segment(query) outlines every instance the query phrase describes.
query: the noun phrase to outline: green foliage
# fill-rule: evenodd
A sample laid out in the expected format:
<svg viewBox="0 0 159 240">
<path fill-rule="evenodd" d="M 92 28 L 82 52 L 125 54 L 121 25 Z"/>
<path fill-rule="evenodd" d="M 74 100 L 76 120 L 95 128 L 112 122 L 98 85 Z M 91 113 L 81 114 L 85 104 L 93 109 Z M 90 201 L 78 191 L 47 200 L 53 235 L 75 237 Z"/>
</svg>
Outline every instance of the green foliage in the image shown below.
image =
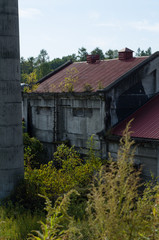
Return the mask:
<svg viewBox="0 0 159 240">
<path fill-rule="evenodd" d="M 105 58 L 104 55 L 103 51 L 98 47 L 95 48 L 95 49 L 91 51 L 91 54 L 94 55 L 99 55 L 101 60 L 103 60 Z"/>
<path fill-rule="evenodd" d="M 19 183 L 10 197 L 10 198 L 14 203 L 18 202 L 20 204 L 25 208 L 34 211 L 37 209 L 42 209 L 44 203 L 41 198 L 37 195 L 38 193 L 38 184 L 35 184 L 33 180 L 35 177 L 38 170 L 36 169 L 39 169 L 41 164 L 44 164 L 47 159 L 44 159 L 44 151 L 42 143 L 37 139 L 34 137 L 30 137 L 28 133 L 23 133 L 24 153 L 24 163 L 25 169 L 24 180 L 23 180 Z"/>
<path fill-rule="evenodd" d="M 24 92 L 28 92 L 28 93 L 32 92 L 36 90 L 38 86 L 37 81 L 38 80 L 37 77 L 37 72 L 36 70 L 32 70 L 34 71 L 29 74 L 25 74 L 25 83 L 29 85 L 24 87 Z"/>
<path fill-rule="evenodd" d="M 88 54 L 86 48 L 82 47 L 78 49 L 78 57 L 79 61 L 86 61 L 87 60 L 87 56 Z"/>
<path fill-rule="evenodd" d="M 40 225 L 37 221 L 44 220 L 44 213 L 43 215 L 35 212 L 34 213 L 33 215 L 28 209 L 27 211 L 23 209 L 20 205 L 14 205 L 10 202 L 8 202 L 5 206 L 1 206 L 0 209 L 0 239 L 9 240 L 22 240 L 27 239 L 27 235 L 34 229 L 40 229 Z"/>
<path fill-rule="evenodd" d="M 40 165 L 40 169 L 33 169 L 27 168 L 25 175 L 26 179 L 29 183 L 34 185 L 34 195 L 39 193 L 53 199 L 62 194 L 67 192 L 73 188 L 77 186 L 82 188 L 88 185 L 90 181 L 95 170 L 97 171 L 100 167 L 101 163 L 97 161 L 96 162 L 94 158 L 88 159 L 84 162 L 80 157 L 78 153 L 75 151 L 74 147 L 69 148 L 69 147 L 63 144 L 58 146 L 57 150 L 54 154 L 54 161 L 51 161 L 47 164 Z"/>
<path fill-rule="evenodd" d="M 118 58 L 118 50 L 114 50 L 110 49 L 105 53 L 106 57 L 106 58 L 111 59 Z"/>
<path fill-rule="evenodd" d="M 71 191 L 66 194 L 65 194 L 63 198 L 58 198 L 54 205 L 54 207 L 52 207 L 51 202 L 47 197 L 45 197 L 46 201 L 46 205 L 45 210 L 47 211 L 46 222 L 41 222 L 41 230 L 43 231 L 34 231 L 34 234 L 30 234 L 29 240 L 37 240 L 46 239 L 50 240 L 52 239 L 59 240 L 66 239 L 69 234 L 70 230 L 72 231 L 71 226 L 69 229 L 70 222 L 72 221 L 73 223 L 73 218 L 69 215 L 68 214 L 68 208 L 70 204 L 70 197 L 73 193 L 74 194 L 78 195 L 78 191 L 72 190 Z M 78 230 L 74 228 L 74 232 L 77 231 L 78 233 Z"/>
<path fill-rule="evenodd" d="M 104 86 L 101 81 L 98 83 L 98 87 L 99 91 L 100 89 L 104 89 Z"/>
<path fill-rule="evenodd" d="M 148 56 L 152 55 L 152 51 L 150 46 L 147 50 L 142 50 L 139 48 L 137 49 L 136 56 Z"/>
<path fill-rule="evenodd" d="M 27 76 L 34 71 L 35 63 L 35 58 L 33 57 L 31 57 L 26 60 L 25 60 L 22 56 L 20 60 L 21 74 L 21 82 L 26 82 L 27 80 Z"/>
<path fill-rule="evenodd" d="M 92 92 L 93 90 L 92 86 L 90 84 L 86 83 L 85 83 L 83 88 L 84 92 Z"/>
<path fill-rule="evenodd" d="M 21 208 L 6 206 L 8 208 L 0 207 L 0 239 L 26 239 L 26 234 L 34 228 L 36 230 L 30 234 L 28 239 L 32 240 L 36 239 L 75 240 L 81 239 L 82 240 L 115 240 L 119 239 L 130 240 L 159 240 L 159 185 L 156 180 L 145 183 L 142 183 L 140 178 L 141 170 L 135 170 L 133 159 L 135 151 L 133 146 L 134 142 L 130 138 L 130 122 L 125 130 L 121 139 L 117 157 L 117 161 L 113 161 L 110 155 L 109 162 L 101 167 L 101 160 L 96 152 L 96 148 L 94 136 L 91 136 L 88 142 L 88 152 L 87 157 L 83 160 L 77 152 L 74 147 L 70 148 L 63 144 L 58 147 L 54 155 L 54 161 L 41 165 L 39 169 L 35 168 L 27 167 L 25 174 L 25 184 L 21 185 L 20 194 L 24 194 L 24 199 L 30 202 L 34 207 L 45 199 L 46 203 L 45 209 L 47 213 L 45 221 L 40 221 L 41 230 L 38 230 L 40 226 L 34 225 L 38 215 L 32 215 L 30 211 L 26 213 L 24 209 L 21 215 Z M 54 200 L 57 199 L 53 207 L 49 198 Z M 43 194 L 43 199 L 37 194 Z M 90 184 L 93 176 L 92 184 Z M 78 191 L 71 189 L 78 189 Z"/>
<path fill-rule="evenodd" d="M 82 202 L 86 200 L 87 188 L 91 180 L 94 173 L 100 169 L 101 163 L 99 158 L 92 153 L 88 153 L 88 156 L 86 160 L 83 160 L 77 152 L 74 147 L 69 147 L 63 144 L 58 146 L 57 150 L 54 154 L 54 160 L 44 164 L 41 155 L 43 148 L 41 144 L 38 140 L 34 138 L 30 138 L 28 134 L 24 132 L 24 143 L 25 149 L 24 153 L 25 161 L 25 176 L 24 181 L 18 184 L 18 185 L 11 197 L 12 201 L 18 202 L 26 208 L 30 209 L 33 211 L 36 209 L 42 209 L 44 204 L 43 199 L 38 196 L 39 193 L 48 197 L 54 201 L 60 195 L 69 191 L 74 188 L 78 188 L 79 192 L 83 193 L 81 198 L 76 199 L 80 204 L 79 209 L 76 208 L 76 217 L 79 213 L 82 218 L 82 215 L 85 210 L 81 210 L 80 206 L 85 206 L 85 202 Z M 73 205 L 70 209 L 70 213 L 75 210 Z M 92 136 L 92 141 L 94 141 Z"/>
<path fill-rule="evenodd" d="M 120 142 L 121 144 L 118 154 L 117 162 L 113 162 L 110 156 L 110 160 L 109 165 L 103 166 L 98 174 L 94 178 L 90 192 L 88 196 L 87 209 L 87 217 L 86 221 L 82 221 L 80 225 L 77 221 L 78 226 L 82 235 L 82 239 L 92 240 L 97 239 L 108 239 L 114 240 L 118 239 L 131 240 L 139 240 L 144 239 L 151 240 L 155 240 L 159 239 L 158 222 L 159 224 L 159 186 L 157 182 L 150 182 L 143 185 L 140 180 L 140 171 L 136 171 L 133 164 L 134 148 L 132 148 L 134 143 L 130 138 L 130 133 L 129 131 L 130 125 L 128 125 Z M 145 188 L 141 193 L 141 186 Z"/>
<path fill-rule="evenodd" d="M 78 73 L 79 73 L 77 69 L 74 67 L 72 68 L 67 70 L 66 72 L 66 76 L 64 80 L 64 81 L 61 82 L 59 86 L 63 92 L 73 92 L 74 90 L 74 85 L 78 80 Z"/>
<path fill-rule="evenodd" d="M 134 142 L 130 138 L 130 122 L 124 132 L 120 142 L 120 146 L 116 163 L 110 157 L 109 164 L 102 166 L 99 172 L 95 175 L 89 192 L 85 217 L 77 220 L 73 220 L 68 213 L 69 213 L 69 206 L 65 212 L 68 217 L 58 225 L 52 225 L 53 235 L 54 238 L 47 238 L 50 239 L 65 239 L 72 240 L 77 239 L 88 240 L 92 240 L 96 239 L 101 240 L 115 240 L 119 239 L 130 240 L 159 240 L 159 231 L 158 227 L 159 221 L 159 186 L 158 182 L 153 181 L 145 183 L 146 184 L 141 183 L 140 175 L 141 171 L 134 168 L 133 158 L 135 150 L 133 146 Z M 89 143 L 90 145 L 89 158 L 91 162 L 96 162 L 96 158 L 93 138 L 93 135 Z M 59 213 L 58 209 L 55 204 L 53 216 L 57 216 L 57 223 L 59 223 L 58 215 L 63 219 L 64 214 L 56 215 L 55 212 Z M 56 227 L 60 226 L 60 230 Z"/>
<path fill-rule="evenodd" d="M 37 139 L 34 137 L 30 137 L 28 133 L 23 133 L 23 137 L 24 151 L 24 162 L 25 166 L 27 166 L 31 168 L 39 168 L 40 166 L 44 161 L 43 157 L 41 156 L 43 153 L 43 146 L 41 142 Z"/>
<path fill-rule="evenodd" d="M 60 58 L 56 58 L 50 61 L 49 58 L 49 56 L 46 50 L 42 49 L 39 54 L 36 58 L 33 57 L 29 57 L 27 60 L 22 57 L 21 57 L 20 61 L 21 73 L 21 82 L 27 83 L 30 78 L 34 80 L 36 79 L 36 81 L 32 83 L 34 83 L 46 75 L 50 72 L 61 66 L 61 65 L 65 63 L 69 60 L 76 61 L 76 55 L 74 54 L 62 57 L 60 60 Z M 31 73 L 35 72 L 34 73 L 34 74 Z"/>
</svg>

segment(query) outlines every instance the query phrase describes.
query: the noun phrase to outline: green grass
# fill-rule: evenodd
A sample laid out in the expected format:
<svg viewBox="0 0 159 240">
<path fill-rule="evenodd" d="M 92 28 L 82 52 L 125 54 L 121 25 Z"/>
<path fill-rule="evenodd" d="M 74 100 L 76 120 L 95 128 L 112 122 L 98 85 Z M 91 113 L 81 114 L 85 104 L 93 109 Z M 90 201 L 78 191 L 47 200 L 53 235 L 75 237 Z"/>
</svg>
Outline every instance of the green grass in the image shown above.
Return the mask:
<svg viewBox="0 0 159 240">
<path fill-rule="evenodd" d="M 27 235 L 33 230 L 39 230 L 40 226 L 39 221 L 44 220 L 45 217 L 43 212 L 39 213 L 35 212 L 36 213 L 32 213 L 28 210 L 25 210 L 25 209 L 19 206 L 14 206 L 14 205 L 10 203 L 6 205 L 8 206 L 1 206 L 0 209 L 0 240 L 23 240 L 27 239 Z"/>
</svg>

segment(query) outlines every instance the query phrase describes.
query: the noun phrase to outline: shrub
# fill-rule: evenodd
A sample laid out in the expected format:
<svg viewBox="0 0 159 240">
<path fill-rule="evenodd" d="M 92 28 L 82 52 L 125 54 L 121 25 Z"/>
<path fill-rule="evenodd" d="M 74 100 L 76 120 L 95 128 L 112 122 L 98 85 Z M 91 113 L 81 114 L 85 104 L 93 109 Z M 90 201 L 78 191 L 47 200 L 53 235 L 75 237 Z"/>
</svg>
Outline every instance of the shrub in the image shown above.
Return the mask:
<svg viewBox="0 0 159 240">
<path fill-rule="evenodd" d="M 73 92 L 74 90 L 74 85 L 78 80 L 78 76 L 79 70 L 78 72 L 77 68 L 73 67 L 73 68 L 67 70 L 66 72 L 66 76 L 64 80 L 65 81 L 62 81 L 59 85 L 60 88 L 62 92 Z"/>
<path fill-rule="evenodd" d="M 44 160 L 42 156 L 44 151 L 42 143 L 37 139 L 34 137 L 30 137 L 28 133 L 23 133 L 24 152 L 24 162 L 25 166 L 28 166 L 32 168 L 39 168 L 42 163 L 44 163 Z"/>
<path fill-rule="evenodd" d="M 31 240 L 38 240 L 45 239 L 52 240 L 50 239 L 58 240 L 67 239 L 67 237 L 70 233 L 74 232 L 74 233 L 79 231 L 74 227 L 72 232 L 72 228 L 70 227 L 70 223 L 73 222 L 73 218 L 69 215 L 68 214 L 68 208 L 70 204 L 70 197 L 73 193 L 77 195 L 79 194 L 74 190 L 71 190 L 69 193 L 65 194 L 63 198 L 58 198 L 54 205 L 54 207 L 52 207 L 51 202 L 47 197 L 45 197 L 46 201 L 46 205 L 45 210 L 47 211 L 46 222 L 41 222 L 41 231 L 33 231 L 33 232 L 28 239 Z"/>
<path fill-rule="evenodd" d="M 93 90 L 93 88 L 90 84 L 86 83 L 85 83 L 83 88 L 84 92 L 92 92 Z"/>
<path fill-rule="evenodd" d="M 92 178 L 93 172 L 99 170 L 101 164 L 97 160 L 95 163 L 95 159 L 89 159 L 85 162 L 80 158 L 79 154 L 75 151 L 74 147 L 69 148 L 69 147 L 63 144 L 57 147 L 57 151 L 54 153 L 54 161 L 50 161 L 48 164 L 41 165 L 39 169 L 33 169 L 27 168 L 26 171 L 25 176 L 28 182 L 34 184 L 36 189 L 36 194 L 40 193 L 41 194 L 49 197 L 52 199 L 57 198 L 58 195 L 65 193 L 77 186 L 79 187 L 83 187 L 87 186 Z M 55 167 L 54 162 L 55 161 L 58 168 Z"/>
</svg>

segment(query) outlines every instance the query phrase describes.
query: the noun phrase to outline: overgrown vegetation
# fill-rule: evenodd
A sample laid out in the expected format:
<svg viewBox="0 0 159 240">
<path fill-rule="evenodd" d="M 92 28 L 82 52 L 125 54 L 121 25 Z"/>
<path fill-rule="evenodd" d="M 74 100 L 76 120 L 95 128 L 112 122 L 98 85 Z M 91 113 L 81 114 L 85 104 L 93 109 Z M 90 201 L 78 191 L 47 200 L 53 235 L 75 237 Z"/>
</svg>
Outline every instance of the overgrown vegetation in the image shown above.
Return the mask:
<svg viewBox="0 0 159 240">
<path fill-rule="evenodd" d="M 34 164 L 33 158 L 38 161 L 37 153 L 42 147 L 38 140 L 25 136 L 26 149 L 25 153 L 26 155 L 25 178 L 24 182 L 20 184 L 10 201 L 5 203 L 5 205 L 0 207 L 0 239 L 12 239 L 17 240 L 28 239 L 32 240 L 37 239 L 74 240 L 78 239 L 85 240 L 115 240 L 119 239 L 130 240 L 159 240 L 159 184 L 155 180 L 145 183 L 141 180 L 141 170 L 135 170 L 133 159 L 135 150 L 133 146 L 134 142 L 130 138 L 130 125 L 128 125 L 121 139 L 118 154 L 117 161 L 114 161 L 110 156 L 108 161 L 103 162 L 95 152 L 93 135 L 89 141 L 89 151 L 87 156 L 84 160 L 75 149 L 74 147 L 69 147 L 63 144 L 57 147 L 57 151 L 54 154 L 54 160 L 46 164 Z M 30 149 L 28 155 L 27 148 L 27 143 Z M 45 219 L 44 214 L 43 207 L 46 213 Z M 44 208 L 44 201 L 46 205 Z"/>
<path fill-rule="evenodd" d="M 66 76 L 64 80 L 64 81 L 61 82 L 59 86 L 63 93 L 64 92 L 73 92 L 74 90 L 74 85 L 78 80 L 78 73 L 79 73 L 77 69 L 74 67 L 72 68 L 67 70 L 66 72 Z"/>
<path fill-rule="evenodd" d="M 52 208 L 48 202 L 47 205 L 47 210 L 49 218 L 47 217 L 48 222 L 45 229 L 49 229 L 50 233 L 52 231 L 54 238 L 45 238 L 48 239 L 83 239 L 92 240 L 96 239 L 103 240 L 108 239 L 115 240 L 119 239 L 130 240 L 136 240 L 147 239 L 155 240 L 159 239 L 158 223 L 159 221 L 159 207 L 158 203 L 159 195 L 159 187 L 158 183 L 149 182 L 144 185 L 141 182 L 140 175 L 140 171 L 135 170 L 133 161 L 134 149 L 131 148 L 134 142 L 130 140 L 129 125 L 128 125 L 120 142 L 121 144 L 118 154 L 117 162 L 112 161 L 111 156 L 109 160 L 109 164 L 102 166 L 99 172 L 95 175 L 90 189 L 89 190 L 85 217 L 81 220 L 79 219 L 76 221 L 69 216 L 68 215 L 68 206 L 70 203 L 72 191 L 66 194 L 57 207 Z M 65 209 L 67 216 L 67 225 L 63 224 L 60 219 L 65 215 L 61 212 Z M 56 222 L 61 224 L 54 226 L 51 229 L 52 217 L 54 220 L 56 215 Z M 39 235 L 39 239 L 43 239 L 43 235 Z M 41 223 L 43 230 L 44 223 Z M 141 187 L 145 188 L 141 192 Z M 36 239 L 33 235 L 31 239 Z M 65 201 L 65 198 L 70 200 Z"/>
</svg>

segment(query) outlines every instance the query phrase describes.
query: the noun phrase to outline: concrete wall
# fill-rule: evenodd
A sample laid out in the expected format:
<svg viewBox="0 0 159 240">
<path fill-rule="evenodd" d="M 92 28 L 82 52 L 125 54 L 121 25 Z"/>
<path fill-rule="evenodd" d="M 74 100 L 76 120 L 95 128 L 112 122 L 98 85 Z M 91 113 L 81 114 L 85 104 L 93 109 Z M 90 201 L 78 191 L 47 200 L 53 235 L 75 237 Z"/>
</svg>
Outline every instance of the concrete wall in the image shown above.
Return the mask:
<svg viewBox="0 0 159 240">
<path fill-rule="evenodd" d="M 137 143 L 133 146 L 136 148 L 134 159 L 134 162 L 138 165 L 142 166 L 143 171 L 143 175 L 149 178 L 150 178 L 152 174 L 156 177 L 159 176 L 159 168 L 158 170 L 159 164 L 159 143 L 148 142 L 146 143 L 142 142 L 144 143 Z M 111 155 L 114 160 L 118 159 L 117 158 L 117 153 L 119 148 L 119 144 L 118 141 L 110 141 L 112 140 L 108 141 L 108 145 L 107 148 Z"/>
<path fill-rule="evenodd" d="M 105 107 L 104 99 L 102 95 L 97 94 L 93 93 L 87 94 L 73 94 L 63 93 L 61 94 L 52 93 L 48 94 L 23 94 L 23 115 L 28 131 L 30 131 L 32 135 L 36 136 L 49 150 L 49 158 L 51 158 L 57 144 L 63 141 L 68 141 L 72 145 L 73 145 L 83 153 L 85 153 L 87 146 L 87 142 L 91 135 L 95 134 L 96 147 L 98 151 L 100 148 L 100 143 L 98 137 L 96 133 L 101 131 L 104 127 Z"/>
<path fill-rule="evenodd" d="M 14 188 L 17 182 L 23 175 L 23 157 L 22 134 L 22 123 L 21 102 L 20 79 L 20 73 L 19 46 L 19 38 L 18 15 L 18 0 L 1 0 L 0 3 L 0 69 L 0 137 L 0 198 L 3 198 L 9 195 Z"/>
</svg>

